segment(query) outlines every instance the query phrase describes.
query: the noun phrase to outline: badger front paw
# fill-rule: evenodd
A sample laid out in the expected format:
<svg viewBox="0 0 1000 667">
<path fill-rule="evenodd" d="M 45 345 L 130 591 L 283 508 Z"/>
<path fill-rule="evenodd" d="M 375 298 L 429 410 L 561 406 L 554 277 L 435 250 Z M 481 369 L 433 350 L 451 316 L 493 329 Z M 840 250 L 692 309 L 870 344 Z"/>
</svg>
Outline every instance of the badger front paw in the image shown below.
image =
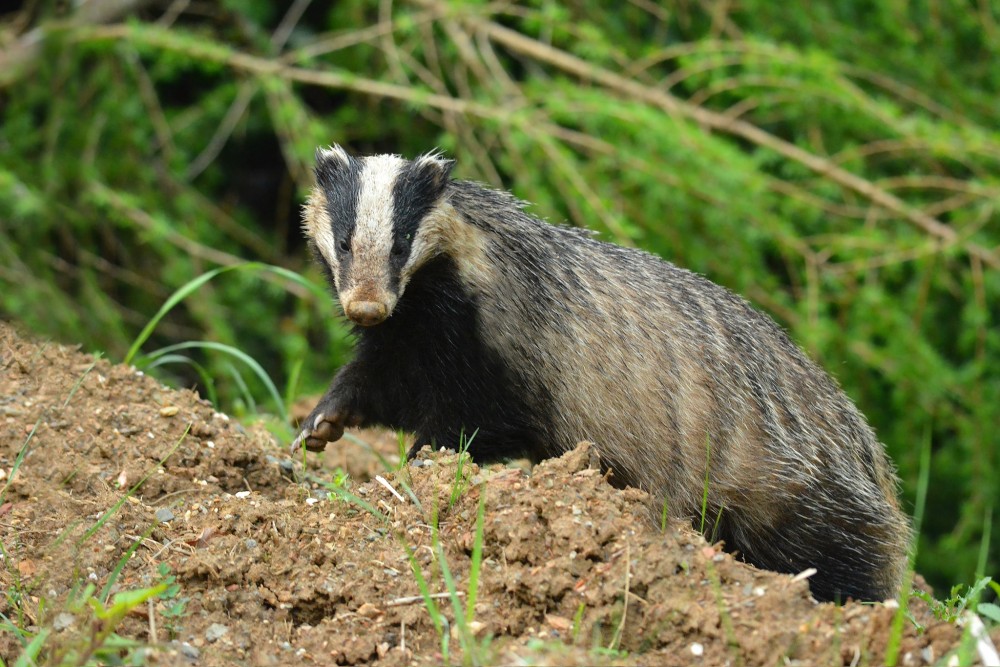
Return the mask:
<svg viewBox="0 0 1000 667">
<path fill-rule="evenodd" d="M 294 451 L 303 446 L 310 451 L 322 451 L 328 442 L 333 442 L 340 439 L 343 435 L 345 427 L 361 425 L 362 420 L 361 416 L 350 414 L 341 408 L 325 409 L 320 404 L 303 423 L 303 429 L 291 444 L 290 449 Z"/>
</svg>

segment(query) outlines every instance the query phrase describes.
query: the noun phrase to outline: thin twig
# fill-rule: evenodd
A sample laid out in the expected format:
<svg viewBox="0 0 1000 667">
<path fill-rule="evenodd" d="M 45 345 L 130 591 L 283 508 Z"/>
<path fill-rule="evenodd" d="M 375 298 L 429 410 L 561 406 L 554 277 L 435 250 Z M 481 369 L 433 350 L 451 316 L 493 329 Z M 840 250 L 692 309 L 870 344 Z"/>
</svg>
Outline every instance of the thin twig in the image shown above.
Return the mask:
<svg viewBox="0 0 1000 667">
<path fill-rule="evenodd" d="M 473 17 L 465 19 L 476 29 L 485 31 L 492 39 L 513 51 L 551 65 L 582 78 L 593 81 L 638 100 L 654 105 L 668 113 L 692 120 L 707 128 L 740 137 L 801 164 L 818 174 L 896 214 L 948 246 L 959 241 L 956 231 L 867 180 L 839 167 L 828 159 L 818 156 L 744 121 L 730 118 L 710 110 L 694 106 L 660 90 L 643 86 L 627 78 L 587 62 L 577 57 L 500 25 Z M 995 252 L 973 243 L 964 243 L 964 249 L 992 268 L 1000 268 L 1000 259 Z"/>
<path fill-rule="evenodd" d="M 236 96 L 209 141 L 198 156 L 189 164 L 184 173 L 185 180 L 190 181 L 194 179 L 199 175 L 218 157 L 239 121 L 241 120 L 258 88 L 259 84 L 255 81 L 244 81 L 239 84 Z"/>
<path fill-rule="evenodd" d="M 159 224 L 146 212 L 128 204 L 122 196 L 112 189 L 96 181 L 91 181 L 90 188 L 116 210 L 141 228 L 161 235 L 163 239 L 195 257 L 223 266 L 229 266 L 245 263 L 244 259 L 201 244 Z M 261 278 L 278 284 L 298 298 L 313 299 L 312 294 L 303 287 L 269 272 L 262 272 Z"/>
<path fill-rule="evenodd" d="M 387 607 L 405 605 L 421 602 L 424 600 L 424 596 L 421 595 L 396 598 L 385 603 Z M 452 594 L 448 592 L 444 592 L 440 593 L 430 594 L 426 597 L 433 599 L 440 599 L 449 598 Z M 463 596 L 466 594 L 461 591 L 456 591 L 454 595 L 459 596 Z"/>
<path fill-rule="evenodd" d="M 276 53 L 281 52 L 295 27 L 310 4 L 312 0 L 295 0 L 286 12 L 271 38 L 271 46 Z"/>
<path fill-rule="evenodd" d="M 384 478 L 380 475 L 376 475 L 375 480 L 381 485 L 391 492 L 398 500 L 405 503 L 406 499 L 394 489 L 390 483 Z"/>
</svg>

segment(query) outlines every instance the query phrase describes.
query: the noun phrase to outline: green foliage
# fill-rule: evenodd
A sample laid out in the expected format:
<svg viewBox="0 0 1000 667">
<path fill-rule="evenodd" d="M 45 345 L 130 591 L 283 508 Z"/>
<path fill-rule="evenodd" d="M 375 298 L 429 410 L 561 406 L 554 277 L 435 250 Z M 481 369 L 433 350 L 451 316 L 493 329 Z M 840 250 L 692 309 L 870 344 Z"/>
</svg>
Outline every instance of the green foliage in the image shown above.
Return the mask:
<svg viewBox="0 0 1000 667">
<path fill-rule="evenodd" d="M 467 487 L 470 481 L 465 465 L 471 458 L 468 453 L 468 449 L 472 443 L 478 432 L 477 428 L 470 437 L 465 435 L 464 428 L 460 433 L 459 445 L 456 460 L 456 465 L 455 476 L 449 498 L 449 508 L 453 506 Z"/>
<path fill-rule="evenodd" d="M 981 603 L 977 602 L 985 591 L 990 587 L 996 593 L 1000 593 L 997 584 L 989 577 L 983 577 L 970 586 L 959 584 L 952 587 L 949 596 L 942 600 L 938 600 L 924 591 L 913 591 L 912 595 L 926 602 L 936 618 L 950 622 L 958 620 L 967 609 L 972 609 L 994 621 L 1000 621 L 995 615 L 996 604 L 990 603 Z"/>
<path fill-rule="evenodd" d="M 255 359 L 270 383 L 205 347 L 167 354 L 146 368 L 180 384 L 198 384 L 229 410 L 234 404 L 288 405 L 298 392 L 318 393 L 350 352 L 350 337 L 309 266 L 296 223 L 315 145 L 338 142 L 359 153 L 387 151 L 412 155 L 439 145 L 459 159 L 458 175 L 511 189 L 547 219 L 593 228 L 607 239 L 648 249 L 736 290 L 773 315 L 835 376 L 868 416 L 898 464 L 907 508 L 913 507 L 923 434 L 930 433 L 932 459 L 917 569 L 943 589 L 999 571 L 1000 551 L 990 543 L 1000 499 L 1000 463 L 993 425 L 1000 423 L 1000 259 L 1000 117 L 997 15 L 990 3 L 772 3 L 614 3 L 531 0 L 516 6 L 437 0 L 316 4 L 286 24 L 283 6 L 227 0 L 213 16 L 155 5 L 107 26 L 54 20 L 58 2 L 3 15 L 0 122 L 0 313 L 44 334 L 124 359 L 145 325 L 155 322 L 143 351 L 205 340 Z M 202 284 L 160 317 L 156 311 L 191 280 L 249 260 L 305 274 L 310 287 L 271 272 L 236 271 Z"/>
<path fill-rule="evenodd" d="M 147 533 L 122 555 L 103 589 L 99 593 L 95 583 L 79 579 L 73 584 L 66 600 L 57 606 L 43 598 L 38 601 L 38 610 L 46 610 L 47 622 L 43 627 L 28 626 L 21 617 L 23 594 L 19 587 L 8 591 L 9 608 L 18 612 L 14 619 L 4 617 L 0 625 L 0 630 L 16 634 L 22 642 L 22 652 L 12 664 L 27 666 L 42 664 L 64 667 L 87 667 L 101 665 L 146 665 L 151 649 L 146 644 L 119 635 L 117 630 L 129 614 L 151 601 L 160 600 L 167 606 L 160 611 L 172 639 L 178 630 L 177 620 L 183 616 L 187 599 L 179 596 L 180 588 L 164 563 L 159 569 L 160 578 L 147 587 L 124 590 L 111 595 L 110 591 L 121 571 Z"/>
<path fill-rule="evenodd" d="M 182 629 L 181 622 L 187 612 L 186 606 L 190 598 L 181 596 L 181 589 L 174 575 L 170 573 L 169 565 L 162 563 L 158 566 L 158 570 L 164 590 L 158 595 L 164 605 L 160 612 L 164 620 L 163 625 L 171 640 L 176 639 Z"/>
</svg>

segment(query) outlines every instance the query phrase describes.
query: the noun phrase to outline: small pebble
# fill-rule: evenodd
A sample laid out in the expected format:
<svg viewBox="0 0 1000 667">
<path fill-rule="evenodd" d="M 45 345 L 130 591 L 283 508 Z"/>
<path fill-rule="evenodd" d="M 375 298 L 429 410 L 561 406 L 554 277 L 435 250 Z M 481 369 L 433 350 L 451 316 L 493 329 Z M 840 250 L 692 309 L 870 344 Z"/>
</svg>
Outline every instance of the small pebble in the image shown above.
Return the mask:
<svg viewBox="0 0 1000 667">
<path fill-rule="evenodd" d="M 249 538 L 245 540 L 245 545 L 247 549 L 255 549 L 258 545 L 257 541 L 253 538 Z"/>
<path fill-rule="evenodd" d="M 73 614 L 66 612 L 62 612 L 57 614 L 53 621 L 53 627 L 56 631 L 60 631 L 72 627 L 76 620 Z"/>
<path fill-rule="evenodd" d="M 205 633 L 206 640 L 213 643 L 225 636 L 228 632 L 228 627 L 218 623 L 212 623 Z"/>
<path fill-rule="evenodd" d="M 186 642 L 179 642 L 175 641 L 170 644 L 177 648 L 183 656 L 191 660 L 197 660 L 200 655 L 199 649 Z"/>
<path fill-rule="evenodd" d="M 163 406 L 159 412 L 160 416 L 165 417 L 170 417 L 176 415 L 179 411 L 179 407 L 175 406 Z"/>
<path fill-rule="evenodd" d="M 248 491 L 241 491 L 234 494 L 237 498 L 244 499 L 250 496 L 252 492 Z"/>
<path fill-rule="evenodd" d="M 690 647 L 691 653 L 696 656 L 701 656 L 704 652 L 704 648 L 702 644 L 698 643 L 693 643 Z"/>
<path fill-rule="evenodd" d="M 172 511 L 168 508 L 159 508 L 155 513 L 156 519 L 162 523 L 166 523 L 173 520 L 175 516 Z"/>
</svg>

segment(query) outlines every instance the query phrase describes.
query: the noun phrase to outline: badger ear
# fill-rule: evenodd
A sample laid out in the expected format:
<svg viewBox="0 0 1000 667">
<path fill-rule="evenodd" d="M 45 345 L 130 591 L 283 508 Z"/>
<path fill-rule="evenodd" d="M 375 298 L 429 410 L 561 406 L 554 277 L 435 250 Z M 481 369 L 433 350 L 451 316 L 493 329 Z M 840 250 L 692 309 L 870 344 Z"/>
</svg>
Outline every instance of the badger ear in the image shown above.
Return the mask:
<svg viewBox="0 0 1000 667">
<path fill-rule="evenodd" d="M 315 153 L 315 160 L 317 164 L 324 162 L 339 162 L 345 165 L 349 165 L 351 158 L 339 144 L 334 144 L 326 148 L 321 147 L 317 147 Z"/>
<path fill-rule="evenodd" d="M 341 146 L 335 144 L 327 148 L 318 147 L 315 152 L 315 173 L 317 182 L 324 186 L 328 186 L 339 177 L 347 173 L 351 168 L 353 160 Z"/>
<path fill-rule="evenodd" d="M 452 170 L 456 164 L 454 160 L 444 158 L 439 150 L 435 150 L 417 157 L 414 161 L 416 169 L 426 176 L 434 185 L 437 189 L 442 189 L 449 179 Z"/>
</svg>

